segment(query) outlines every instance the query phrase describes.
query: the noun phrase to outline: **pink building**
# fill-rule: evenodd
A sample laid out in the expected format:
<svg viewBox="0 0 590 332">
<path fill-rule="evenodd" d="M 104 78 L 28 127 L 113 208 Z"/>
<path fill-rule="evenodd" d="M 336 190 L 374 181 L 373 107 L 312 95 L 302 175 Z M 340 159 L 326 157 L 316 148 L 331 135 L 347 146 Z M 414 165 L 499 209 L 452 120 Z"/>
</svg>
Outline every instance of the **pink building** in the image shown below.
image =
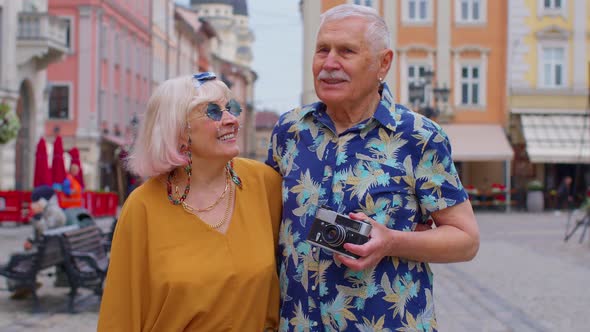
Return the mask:
<svg viewBox="0 0 590 332">
<path fill-rule="evenodd" d="M 49 13 L 65 18 L 69 21 L 68 38 L 69 51 L 62 62 L 51 64 L 48 68 L 48 88 L 49 100 L 48 119 L 45 125 L 45 136 L 50 137 L 58 133 L 63 137 L 65 150 L 77 145 L 80 150 L 87 186 L 93 189 L 104 188 L 110 179 L 117 178 L 117 166 L 116 145 L 124 142 L 129 136 L 134 118 L 144 111 L 150 93 L 151 77 L 151 0 L 49 0 Z"/>
</svg>

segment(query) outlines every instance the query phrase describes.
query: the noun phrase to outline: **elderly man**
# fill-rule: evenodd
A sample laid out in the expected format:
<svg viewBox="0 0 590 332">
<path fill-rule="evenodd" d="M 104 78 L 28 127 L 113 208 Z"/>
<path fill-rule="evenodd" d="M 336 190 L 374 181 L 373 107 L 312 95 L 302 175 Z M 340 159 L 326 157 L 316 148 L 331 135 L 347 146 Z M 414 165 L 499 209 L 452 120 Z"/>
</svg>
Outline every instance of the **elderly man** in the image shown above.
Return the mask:
<svg viewBox="0 0 590 332">
<path fill-rule="evenodd" d="M 454 262 L 470 260 L 475 256 L 479 246 L 479 231 L 468 197 L 462 186 L 452 160 L 448 138 L 437 124 L 394 103 L 390 90 L 383 80 L 391 66 L 393 53 L 389 45 L 389 33 L 384 21 L 374 9 L 353 5 L 340 5 L 322 14 L 313 61 L 315 91 L 321 101 L 283 114 L 273 131 L 267 163 L 283 175 L 283 212 L 278 253 L 281 285 L 281 330 L 324 331 L 377 331 L 385 328 L 424 331 L 433 331 L 437 328 L 433 300 L 433 276 L 427 262 Z M 368 242 L 361 245 L 346 243 L 344 247 L 355 259 L 319 248 L 306 240 L 318 210 L 322 206 L 356 220 L 366 220 L 372 224 Z M 424 227 L 432 219 L 437 227 Z"/>
</svg>

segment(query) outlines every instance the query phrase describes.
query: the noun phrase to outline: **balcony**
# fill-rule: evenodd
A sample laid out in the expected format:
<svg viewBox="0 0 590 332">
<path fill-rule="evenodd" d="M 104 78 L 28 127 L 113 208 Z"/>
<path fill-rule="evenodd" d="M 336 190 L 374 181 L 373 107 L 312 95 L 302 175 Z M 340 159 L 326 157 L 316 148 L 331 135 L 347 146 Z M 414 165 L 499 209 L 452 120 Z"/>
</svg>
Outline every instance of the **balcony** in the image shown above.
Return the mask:
<svg viewBox="0 0 590 332">
<path fill-rule="evenodd" d="M 49 64 L 60 60 L 69 49 L 69 35 L 68 21 L 64 19 L 44 13 L 32 12 L 19 12 L 17 48 L 17 54 L 18 64 L 22 65 L 35 59 L 38 70 L 46 68 Z"/>
</svg>

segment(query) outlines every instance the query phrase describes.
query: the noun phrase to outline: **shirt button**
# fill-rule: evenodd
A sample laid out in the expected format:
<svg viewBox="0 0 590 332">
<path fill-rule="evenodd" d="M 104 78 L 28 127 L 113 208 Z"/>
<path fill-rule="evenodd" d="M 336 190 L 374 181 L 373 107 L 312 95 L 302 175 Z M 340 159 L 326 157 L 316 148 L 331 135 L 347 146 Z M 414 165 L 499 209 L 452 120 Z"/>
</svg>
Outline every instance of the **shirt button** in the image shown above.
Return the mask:
<svg viewBox="0 0 590 332">
<path fill-rule="evenodd" d="M 315 321 L 311 324 L 314 326 L 318 326 L 318 322 Z"/>
<path fill-rule="evenodd" d="M 313 247 L 312 250 L 312 252 L 315 252 L 313 253 L 317 252 L 317 248 L 315 247 Z"/>
<path fill-rule="evenodd" d="M 314 285 L 310 288 L 314 291 L 316 290 L 316 286 Z"/>
</svg>

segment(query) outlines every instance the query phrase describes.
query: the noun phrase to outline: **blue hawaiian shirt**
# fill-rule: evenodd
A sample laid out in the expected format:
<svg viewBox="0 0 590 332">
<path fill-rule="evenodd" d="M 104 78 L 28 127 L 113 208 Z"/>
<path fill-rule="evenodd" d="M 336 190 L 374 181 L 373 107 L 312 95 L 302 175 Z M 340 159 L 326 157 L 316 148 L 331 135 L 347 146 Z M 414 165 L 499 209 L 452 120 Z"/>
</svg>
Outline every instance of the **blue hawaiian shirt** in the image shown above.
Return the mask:
<svg viewBox="0 0 590 332">
<path fill-rule="evenodd" d="M 324 104 L 319 102 L 295 109 L 282 115 L 273 131 L 267 162 L 283 176 L 283 216 L 279 239 L 278 258 L 281 292 L 280 331 L 437 331 L 433 300 L 433 276 L 428 264 L 391 257 L 382 260 L 376 267 L 356 272 L 334 261 L 332 253 L 309 244 L 306 239 L 318 207 L 324 206 L 343 214 L 362 211 L 370 217 L 392 229 L 413 232 L 417 223 L 426 222 L 432 212 L 464 202 L 468 197 L 460 181 L 451 157 L 451 148 L 447 137 L 440 126 L 422 116 L 394 103 L 388 87 L 384 84 L 381 93 L 381 101 L 372 117 L 338 134 Z"/>
</svg>

